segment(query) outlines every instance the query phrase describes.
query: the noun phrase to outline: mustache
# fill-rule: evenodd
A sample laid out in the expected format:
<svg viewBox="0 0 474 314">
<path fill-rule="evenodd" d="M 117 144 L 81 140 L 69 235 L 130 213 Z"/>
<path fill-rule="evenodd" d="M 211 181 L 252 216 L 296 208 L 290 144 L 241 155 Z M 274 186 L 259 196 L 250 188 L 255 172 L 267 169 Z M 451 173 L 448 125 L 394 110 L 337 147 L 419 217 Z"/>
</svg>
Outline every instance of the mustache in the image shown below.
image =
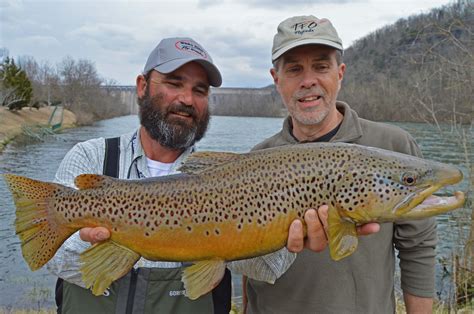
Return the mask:
<svg viewBox="0 0 474 314">
<path fill-rule="evenodd" d="M 296 91 L 293 95 L 293 99 L 296 100 L 311 95 L 315 95 L 313 94 L 319 95 L 323 97 L 325 96 L 325 92 L 319 87 L 316 87 L 314 86 L 309 89 L 300 90 Z"/>
<path fill-rule="evenodd" d="M 195 108 L 191 106 L 184 105 L 180 103 L 176 103 L 178 104 L 172 104 L 168 107 L 166 111 L 168 116 L 169 113 L 174 113 L 181 112 L 185 113 L 189 115 L 195 120 L 197 119 L 197 114 Z"/>
</svg>

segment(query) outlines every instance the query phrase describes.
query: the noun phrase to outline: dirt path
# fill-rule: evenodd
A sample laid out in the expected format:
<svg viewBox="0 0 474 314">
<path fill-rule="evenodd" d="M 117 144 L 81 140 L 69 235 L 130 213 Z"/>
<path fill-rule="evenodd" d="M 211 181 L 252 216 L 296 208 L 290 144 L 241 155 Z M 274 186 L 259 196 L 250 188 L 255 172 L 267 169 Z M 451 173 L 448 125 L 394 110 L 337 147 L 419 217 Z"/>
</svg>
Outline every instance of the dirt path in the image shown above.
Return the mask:
<svg viewBox="0 0 474 314">
<path fill-rule="evenodd" d="M 24 108 L 19 111 L 12 112 L 4 108 L 0 107 L 0 152 L 9 142 L 22 133 L 22 126 L 25 125 L 32 126 L 40 124 L 46 125 L 54 108 L 55 107 L 43 107 L 38 110 L 34 108 Z M 74 114 L 68 110 L 64 110 L 64 114 L 62 127 L 65 128 L 73 127 L 76 123 L 76 118 Z"/>
</svg>

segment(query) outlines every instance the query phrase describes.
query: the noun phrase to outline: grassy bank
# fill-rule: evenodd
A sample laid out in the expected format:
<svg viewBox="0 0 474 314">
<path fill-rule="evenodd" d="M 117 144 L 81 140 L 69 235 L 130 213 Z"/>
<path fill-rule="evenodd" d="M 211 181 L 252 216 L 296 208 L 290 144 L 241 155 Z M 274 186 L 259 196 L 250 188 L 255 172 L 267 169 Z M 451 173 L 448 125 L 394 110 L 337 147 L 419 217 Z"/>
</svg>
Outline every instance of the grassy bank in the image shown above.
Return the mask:
<svg viewBox="0 0 474 314">
<path fill-rule="evenodd" d="M 40 125 L 47 125 L 48 121 L 55 107 L 44 107 L 39 109 L 31 108 L 24 108 L 18 111 L 11 111 L 0 107 L 0 152 L 4 149 L 6 145 L 12 141 L 16 137 L 22 134 L 24 127 L 32 127 Z M 71 112 L 65 109 L 64 112 L 62 128 L 67 128 L 75 126 L 77 120 L 75 115 Z"/>
</svg>

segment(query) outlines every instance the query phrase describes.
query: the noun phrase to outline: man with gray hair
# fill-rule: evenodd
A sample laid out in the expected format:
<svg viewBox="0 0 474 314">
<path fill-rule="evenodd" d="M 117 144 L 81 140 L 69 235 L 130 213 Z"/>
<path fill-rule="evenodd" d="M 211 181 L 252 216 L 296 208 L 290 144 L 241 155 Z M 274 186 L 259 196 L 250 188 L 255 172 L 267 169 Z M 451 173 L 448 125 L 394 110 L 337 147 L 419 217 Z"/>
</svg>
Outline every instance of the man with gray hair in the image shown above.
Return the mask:
<svg viewBox="0 0 474 314">
<path fill-rule="evenodd" d="M 436 231 L 434 218 L 423 220 L 381 224 L 379 232 L 360 239 L 358 248 L 354 254 L 337 262 L 331 260 L 327 249 L 319 253 L 297 249 L 298 254 L 290 253 L 285 249 L 266 256 L 236 263 L 232 267 L 250 277 L 244 284 L 244 295 L 247 299 L 246 313 L 395 313 L 394 285 L 395 248 L 400 259 L 401 282 L 407 313 L 430 313 L 432 309 L 432 298 L 434 294 L 434 278 Z M 297 16 L 285 20 L 279 24 L 273 43 L 272 54 L 273 67 L 270 71 L 277 89 L 289 113 L 280 132 L 257 145 L 254 150 L 305 142 L 345 142 L 376 147 L 419 156 L 421 152 L 414 140 L 406 131 L 394 126 L 362 119 L 344 102 L 337 100 L 346 67 L 342 60 L 343 49 L 342 42 L 330 21 L 312 16 Z M 273 264 L 276 255 L 285 263 Z M 252 279 L 262 279 L 261 273 L 266 273 L 265 282 Z"/>
</svg>

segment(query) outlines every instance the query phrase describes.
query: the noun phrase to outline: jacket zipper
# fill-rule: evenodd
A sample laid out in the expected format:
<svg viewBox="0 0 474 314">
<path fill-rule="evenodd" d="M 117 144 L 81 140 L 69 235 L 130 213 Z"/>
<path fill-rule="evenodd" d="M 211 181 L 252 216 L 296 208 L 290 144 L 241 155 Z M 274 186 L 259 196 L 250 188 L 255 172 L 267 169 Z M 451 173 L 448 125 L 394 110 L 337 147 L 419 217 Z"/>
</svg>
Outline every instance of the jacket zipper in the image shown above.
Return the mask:
<svg viewBox="0 0 474 314">
<path fill-rule="evenodd" d="M 132 314 L 133 312 L 134 298 L 136 290 L 138 275 L 138 273 L 139 269 L 132 268 L 131 273 L 130 285 L 129 289 L 128 294 L 126 309 L 126 314 Z"/>
</svg>

